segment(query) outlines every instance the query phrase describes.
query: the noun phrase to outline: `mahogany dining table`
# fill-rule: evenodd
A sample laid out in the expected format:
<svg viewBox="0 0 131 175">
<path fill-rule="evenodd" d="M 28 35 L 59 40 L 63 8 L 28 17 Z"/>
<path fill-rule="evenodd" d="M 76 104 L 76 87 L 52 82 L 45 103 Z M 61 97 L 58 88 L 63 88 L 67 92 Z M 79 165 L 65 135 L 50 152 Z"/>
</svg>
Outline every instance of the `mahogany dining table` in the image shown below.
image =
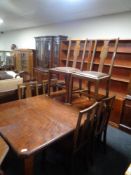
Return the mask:
<svg viewBox="0 0 131 175">
<path fill-rule="evenodd" d="M 64 136 L 72 132 L 75 128 L 78 114 L 79 110 L 77 108 L 70 106 L 44 95 L 32 97 L 26 99 L 18 100 L 2 104 L 0 104 L 0 134 L 3 138 L 19 157 L 23 159 L 24 163 L 24 175 L 32 175 L 34 171 L 33 172 L 34 162 L 34 154 L 46 148 L 53 143 Z"/>
</svg>

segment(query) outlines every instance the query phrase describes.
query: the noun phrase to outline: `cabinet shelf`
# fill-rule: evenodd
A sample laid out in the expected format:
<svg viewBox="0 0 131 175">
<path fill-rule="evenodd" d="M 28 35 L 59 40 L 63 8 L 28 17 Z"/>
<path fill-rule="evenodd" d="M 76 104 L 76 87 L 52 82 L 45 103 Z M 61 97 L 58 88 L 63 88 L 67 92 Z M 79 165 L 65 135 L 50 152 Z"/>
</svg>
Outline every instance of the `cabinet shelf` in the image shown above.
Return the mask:
<svg viewBox="0 0 131 175">
<path fill-rule="evenodd" d="M 129 80 L 121 77 L 121 78 L 116 77 L 112 76 L 111 78 L 111 80 L 116 81 L 117 81 L 125 83 L 129 83 Z"/>
<path fill-rule="evenodd" d="M 123 65 L 114 64 L 114 67 L 119 68 L 127 69 L 131 69 L 131 66 L 125 65 L 127 66 Z M 61 58 L 61 61 L 66 61 L 66 58 Z M 73 59 L 69 59 L 69 62 L 73 62 Z M 94 64 L 98 65 L 100 63 L 96 62 Z M 85 61 L 83 62 L 86 64 L 89 62 Z M 81 62 L 81 60 L 77 60 L 77 62 Z M 109 66 L 109 64 L 105 64 L 105 66 Z"/>
</svg>

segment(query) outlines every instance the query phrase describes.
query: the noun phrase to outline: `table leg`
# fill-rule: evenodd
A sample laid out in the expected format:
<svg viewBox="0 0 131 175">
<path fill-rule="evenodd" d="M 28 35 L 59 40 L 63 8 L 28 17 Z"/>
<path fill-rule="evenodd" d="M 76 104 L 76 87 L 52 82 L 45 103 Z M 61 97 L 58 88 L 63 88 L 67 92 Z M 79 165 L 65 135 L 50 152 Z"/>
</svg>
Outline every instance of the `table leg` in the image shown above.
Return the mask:
<svg viewBox="0 0 131 175">
<path fill-rule="evenodd" d="M 34 165 L 33 166 L 34 162 L 34 156 L 30 156 L 24 159 L 24 175 L 33 175 L 34 171 L 33 169 Z"/>
<path fill-rule="evenodd" d="M 72 74 L 70 74 L 66 76 L 66 101 L 64 102 L 69 103 L 70 93 L 69 95 L 70 91 L 70 85 L 71 81 L 70 83 L 71 75 Z"/>
<path fill-rule="evenodd" d="M 50 96 L 50 92 L 51 80 L 51 72 L 49 70 L 48 77 L 48 96 Z"/>
</svg>

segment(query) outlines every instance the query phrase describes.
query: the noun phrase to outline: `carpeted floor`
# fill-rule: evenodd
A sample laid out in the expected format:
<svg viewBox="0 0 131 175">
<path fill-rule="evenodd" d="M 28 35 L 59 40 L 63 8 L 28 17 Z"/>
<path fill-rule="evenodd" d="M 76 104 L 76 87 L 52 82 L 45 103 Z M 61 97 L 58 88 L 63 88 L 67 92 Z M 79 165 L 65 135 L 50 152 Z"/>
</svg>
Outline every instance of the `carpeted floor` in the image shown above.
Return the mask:
<svg viewBox="0 0 131 175">
<path fill-rule="evenodd" d="M 131 135 L 128 134 L 118 129 L 108 126 L 107 139 L 107 153 L 105 154 L 101 152 L 103 151 L 97 151 L 96 155 L 95 153 L 95 158 L 94 165 L 88 167 L 88 172 L 87 169 L 81 167 L 77 173 L 77 174 L 84 175 L 124 175 L 124 173 L 128 166 L 131 161 Z M 59 174 L 64 175 L 68 174 L 65 170 L 61 164 L 57 164 L 56 162 L 47 160 L 49 161 L 44 162 L 43 159 L 43 155 L 44 154 L 40 153 L 36 156 L 34 175 L 57 175 Z M 21 175 L 22 173 L 22 161 L 19 160 L 14 154 L 10 152 L 7 156 L 5 162 L 4 160 L 3 168 L 5 171 L 6 175 Z M 52 160 L 53 160 L 56 155 L 52 155 Z M 51 160 L 51 156 L 50 159 Z"/>
</svg>

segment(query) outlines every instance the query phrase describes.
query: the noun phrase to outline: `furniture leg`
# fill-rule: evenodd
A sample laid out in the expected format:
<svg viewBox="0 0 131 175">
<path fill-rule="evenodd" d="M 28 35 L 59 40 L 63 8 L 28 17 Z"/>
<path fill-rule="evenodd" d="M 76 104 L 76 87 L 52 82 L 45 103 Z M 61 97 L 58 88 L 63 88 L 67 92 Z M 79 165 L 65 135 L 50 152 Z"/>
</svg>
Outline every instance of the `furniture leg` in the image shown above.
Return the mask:
<svg viewBox="0 0 131 175">
<path fill-rule="evenodd" d="M 33 175 L 33 171 L 34 173 L 33 169 L 34 165 L 33 167 L 34 161 L 34 156 L 30 156 L 24 159 L 24 175 Z"/>
<path fill-rule="evenodd" d="M 79 94 L 81 97 L 82 92 L 81 94 L 82 88 L 82 79 L 79 79 L 79 88 L 80 92 Z"/>
<path fill-rule="evenodd" d="M 95 89 L 95 93 L 94 96 L 97 101 L 98 99 L 98 93 L 99 85 L 99 81 L 96 81 Z"/>
<path fill-rule="evenodd" d="M 69 91 L 70 87 L 70 79 L 71 75 L 68 75 L 66 78 L 66 103 L 69 103 L 69 100 L 70 96 L 69 98 L 70 94 L 69 96 L 70 90 Z"/>
<path fill-rule="evenodd" d="M 51 72 L 49 70 L 48 79 L 48 96 L 50 96 L 50 91 L 51 79 Z"/>
<path fill-rule="evenodd" d="M 106 83 L 106 97 L 110 96 L 109 95 L 109 92 L 110 80 L 108 79 Z"/>
<path fill-rule="evenodd" d="M 91 82 L 89 80 L 87 83 L 87 95 L 90 96 L 90 94 Z"/>
<path fill-rule="evenodd" d="M 71 104 L 72 103 L 72 99 L 73 87 L 73 80 L 74 80 L 72 76 L 70 80 L 69 95 L 69 103 Z"/>
</svg>

